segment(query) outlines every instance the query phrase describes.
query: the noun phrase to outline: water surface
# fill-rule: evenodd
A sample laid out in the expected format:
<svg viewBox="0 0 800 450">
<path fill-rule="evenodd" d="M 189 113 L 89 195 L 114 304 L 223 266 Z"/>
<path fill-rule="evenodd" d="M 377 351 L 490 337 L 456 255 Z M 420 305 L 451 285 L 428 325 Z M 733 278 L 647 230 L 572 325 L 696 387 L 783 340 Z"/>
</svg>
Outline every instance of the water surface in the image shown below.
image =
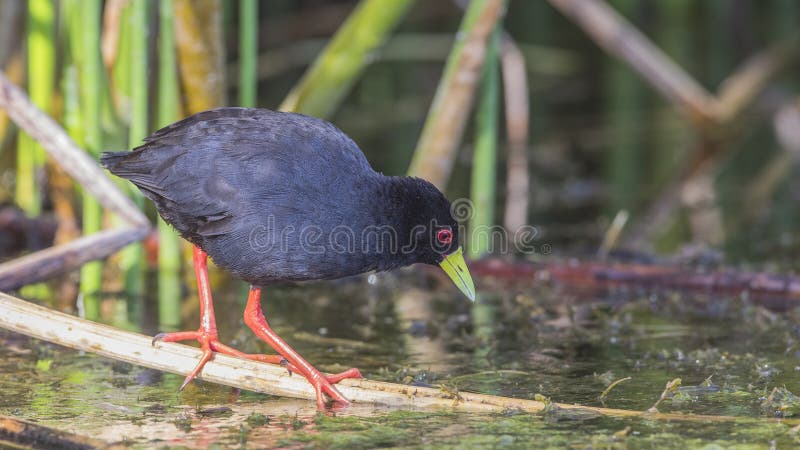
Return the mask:
<svg viewBox="0 0 800 450">
<path fill-rule="evenodd" d="M 587 295 L 545 282 L 508 285 L 497 280 L 480 279 L 479 299 L 473 306 L 453 288 L 423 271 L 411 270 L 395 273 L 332 282 L 276 287 L 265 291 L 263 307 L 274 329 L 320 369 L 332 372 L 356 365 L 370 379 L 523 398 L 542 395 L 555 401 L 644 411 L 655 404 L 667 383 L 679 377 L 682 384 L 656 407 L 662 412 L 739 416 L 741 420 L 726 424 L 709 424 L 698 421 L 667 422 L 642 419 L 610 419 L 591 414 L 567 414 L 556 410 L 539 416 L 512 411 L 491 415 L 390 409 L 362 404 L 325 415 L 317 414 L 313 402 L 270 397 L 197 381 L 180 394 L 181 377 L 72 351 L 10 333 L 0 333 L 0 412 L 63 430 L 142 448 L 174 447 L 183 448 L 283 446 L 288 448 L 463 447 L 619 447 L 645 448 L 782 447 L 800 444 L 800 439 L 790 425 L 766 420 L 800 413 L 800 401 L 791 393 L 800 391 L 800 349 L 794 312 L 771 312 L 751 303 L 745 295 L 720 295 L 629 289 Z M 221 338 L 246 352 L 268 351 L 242 323 L 243 286 L 230 284 L 216 290 Z M 603 400 L 599 397 L 609 384 L 627 376 Z M 197 328 L 196 312 L 184 319 L 186 329 Z"/>
</svg>

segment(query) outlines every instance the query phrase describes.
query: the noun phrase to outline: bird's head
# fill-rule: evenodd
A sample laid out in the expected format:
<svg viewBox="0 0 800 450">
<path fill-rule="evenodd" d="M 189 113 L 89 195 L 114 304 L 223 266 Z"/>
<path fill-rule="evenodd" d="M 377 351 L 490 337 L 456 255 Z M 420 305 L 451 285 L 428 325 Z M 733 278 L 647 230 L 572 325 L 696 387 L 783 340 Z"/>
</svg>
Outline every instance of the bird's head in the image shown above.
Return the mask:
<svg viewBox="0 0 800 450">
<path fill-rule="evenodd" d="M 406 226 L 410 237 L 409 248 L 415 262 L 440 266 L 462 292 L 471 300 L 475 301 L 475 287 L 464 259 L 459 239 L 459 225 L 453 216 L 450 202 L 434 185 L 427 181 L 417 178 L 405 178 L 411 184 L 410 189 L 406 190 L 403 201 L 406 211 Z"/>
</svg>

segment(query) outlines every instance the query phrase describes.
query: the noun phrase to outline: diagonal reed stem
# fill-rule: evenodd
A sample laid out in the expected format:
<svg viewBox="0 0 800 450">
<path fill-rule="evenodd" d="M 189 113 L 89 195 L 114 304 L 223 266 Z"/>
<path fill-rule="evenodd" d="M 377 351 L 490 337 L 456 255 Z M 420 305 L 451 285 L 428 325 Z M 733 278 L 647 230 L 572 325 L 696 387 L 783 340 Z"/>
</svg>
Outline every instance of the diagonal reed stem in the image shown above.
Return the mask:
<svg viewBox="0 0 800 450">
<path fill-rule="evenodd" d="M 479 79 L 486 52 L 486 43 L 489 36 L 503 12 L 503 0 L 472 0 L 459 27 L 458 38 L 448 58 L 445 69 L 429 112 L 409 169 L 409 175 L 424 178 L 443 190 L 447 184 L 454 162 L 456 151 L 461 139 L 468 115 L 471 109 L 475 90 Z"/>
<path fill-rule="evenodd" d="M 28 89 L 33 103 L 48 113 L 54 89 L 55 71 L 55 50 L 54 45 L 55 23 L 55 6 L 52 0 L 30 0 L 28 4 L 27 23 L 27 69 Z M 30 216 L 37 216 L 41 210 L 41 187 L 37 179 L 43 175 L 45 160 L 45 154 L 41 147 L 27 134 L 21 132 L 18 145 L 15 192 L 15 203 Z"/>
<path fill-rule="evenodd" d="M 279 107 L 283 111 L 292 111 L 320 117 L 328 117 L 336 109 L 371 59 L 369 55 L 381 46 L 412 4 L 413 0 L 362 0 L 347 20 L 339 29 L 326 47 Z"/>
</svg>

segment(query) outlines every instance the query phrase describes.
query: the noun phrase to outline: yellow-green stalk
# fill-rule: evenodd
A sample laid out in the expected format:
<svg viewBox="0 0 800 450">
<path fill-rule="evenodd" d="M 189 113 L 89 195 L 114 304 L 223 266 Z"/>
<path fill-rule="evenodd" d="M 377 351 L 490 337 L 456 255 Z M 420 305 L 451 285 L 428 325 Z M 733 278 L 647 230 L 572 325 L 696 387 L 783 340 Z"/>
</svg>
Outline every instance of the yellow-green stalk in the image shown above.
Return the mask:
<svg viewBox="0 0 800 450">
<path fill-rule="evenodd" d="M 257 85 L 257 77 L 256 75 L 258 51 L 258 0 L 240 0 L 239 30 L 240 28 L 239 40 L 240 49 L 239 56 L 240 77 L 239 84 L 239 105 L 245 107 L 253 107 L 256 105 Z"/>
<path fill-rule="evenodd" d="M 129 33 L 127 37 L 129 54 L 130 108 L 131 112 L 128 139 L 128 147 L 133 148 L 139 146 L 148 133 L 148 110 L 147 47 L 148 35 L 147 12 L 148 0 L 133 0 L 126 15 L 128 26 L 125 30 Z M 125 291 L 129 299 L 137 299 L 143 295 L 144 287 L 144 274 L 142 264 L 144 258 L 142 245 L 137 243 L 127 247 L 122 251 L 120 264 L 124 275 L 125 283 Z M 144 205 L 143 197 L 137 190 L 131 189 L 130 194 L 141 209 Z"/>
<path fill-rule="evenodd" d="M 411 6 L 413 0 L 362 0 L 347 20 L 339 29 L 323 51 L 280 106 L 279 110 L 299 112 L 319 117 L 326 117 L 336 110 L 343 98 L 349 91 L 370 60 L 370 53 L 376 50 L 383 43 Z"/>
<path fill-rule="evenodd" d="M 28 6 L 26 25 L 27 31 L 27 76 L 28 92 L 32 102 L 45 112 L 50 113 L 55 79 L 55 57 L 54 50 L 55 12 L 53 0 L 30 0 Z M 17 165 L 15 189 L 15 203 L 29 216 L 40 215 L 42 202 L 42 187 L 39 181 L 44 175 L 46 159 L 44 149 L 26 133 L 20 132 L 18 140 Z M 38 283 L 23 287 L 21 292 L 25 297 L 44 299 L 50 298 L 51 294 L 46 284 Z"/>
<path fill-rule="evenodd" d="M 52 0 L 29 0 L 27 15 L 27 75 L 29 95 L 33 103 L 46 112 L 50 112 L 50 103 L 53 95 L 55 76 L 55 54 L 54 43 L 55 21 L 55 6 Z M 37 178 L 44 172 L 45 154 L 42 148 L 30 137 L 24 133 L 20 133 L 18 148 L 15 193 L 15 201 L 29 216 L 37 216 L 41 209 L 40 187 Z"/>
<path fill-rule="evenodd" d="M 73 19 L 75 27 L 70 30 L 70 38 L 78 40 L 79 51 L 72 56 L 77 59 L 79 72 L 79 88 L 85 147 L 95 158 L 103 148 L 101 122 L 101 103 L 102 97 L 98 91 L 103 85 L 104 70 L 101 60 L 100 50 L 101 0 L 81 0 L 73 3 L 72 7 L 77 8 L 76 15 Z M 95 321 L 100 316 L 99 295 L 102 285 L 102 262 L 94 261 L 84 265 L 81 270 L 81 293 L 83 293 L 85 317 Z M 84 192 L 82 218 L 84 235 L 92 234 L 101 230 L 102 216 L 102 209 L 90 194 Z"/>
<path fill-rule="evenodd" d="M 158 254 L 158 287 L 159 325 L 163 330 L 176 329 L 180 324 L 181 278 L 181 241 L 175 230 L 159 217 L 158 222 L 159 247 Z M 179 94 L 174 31 L 174 14 L 172 0 L 161 0 L 159 4 L 158 71 L 157 127 L 162 127 L 179 119 Z"/>
<path fill-rule="evenodd" d="M 500 28 L 498 25 L 492 33 L 487 44 L 487 51 L 483 69 L 476 114 L 476 137 L 471 176 L 471 198 L 473 202 L 474 210 L 470 221 L 467 245 L 470 258 L 475 259 L 485 255 L 490 247 L 492 235 L 491 229 L 494 224 L 494 214 L 496 183 L 498 126 L 500 80 L 499 73 L 499 48 Z"/>
<path fill-rule="evenodd" d="M 604 91 L 608 93 L 605 103 L 606 107 L 607 129 L 610 145 L 606 157 L 609 197 L 608 214 L 612 217 L 623 209 L 630 211 L 635 208 L 641 188 L 643 167 L 641 133 L 642 128 L 640 118 L 643 113 L 644 94 L 640 80 L 630 68 L 621 62 L 607 57 L 604 78 L 606 85 Z M 617 0 L 612 4 L 622 13 L 629 17 L 633 16 L 638 5 L 637 0 Z"/>
</svg>

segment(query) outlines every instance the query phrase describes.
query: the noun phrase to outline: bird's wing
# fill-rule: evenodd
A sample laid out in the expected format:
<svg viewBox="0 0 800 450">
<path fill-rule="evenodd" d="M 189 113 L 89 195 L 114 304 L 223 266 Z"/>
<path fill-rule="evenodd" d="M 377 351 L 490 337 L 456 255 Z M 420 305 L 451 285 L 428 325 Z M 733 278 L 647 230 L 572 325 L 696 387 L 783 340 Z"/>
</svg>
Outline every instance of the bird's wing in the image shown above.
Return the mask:
<svg viewBox="0 0 800 450">
<path fill-rule="evenodd" d="M 304 115 L 243 108 L 221 108 L 200 113 L 159 130 L 147 138 L 142 146 L 124 155 L 120 163 L 107 165 L 112 172 L 133 182 L 155 203 L 161 215 L 191 241 L 234 232 L 244 216 L 271 213 L 277 216 L 307 218 L 315 215 L 315 209 L 325 209 L 319 203 L 334 205 L 349 194 L 352 180 L 374 172 L 361 151 L 351 139 L 330 123 Z"/>
<path fill-rule="evenodd" d="M 204 111 L 160 129 L 145 139 L 144 144 L 140 149 L 152 146 L 184 145 L 201 140 L 214 141 L 219 144 L 227 143 L 225 151 L 231 155 L 245 160 L 264 152 L 280 159 L 282 153 L 299 159 L 298 150 L 307 150 L 313 153 L 303 154 L 302 158 L 339 160 L 339 165 L 348 166 L 356 170 L 373 170 L 358 146 L 345 134 L 331 123 L 317 118 L 300 114 L 248 108 L 227 107 Z"/>
</svg>

